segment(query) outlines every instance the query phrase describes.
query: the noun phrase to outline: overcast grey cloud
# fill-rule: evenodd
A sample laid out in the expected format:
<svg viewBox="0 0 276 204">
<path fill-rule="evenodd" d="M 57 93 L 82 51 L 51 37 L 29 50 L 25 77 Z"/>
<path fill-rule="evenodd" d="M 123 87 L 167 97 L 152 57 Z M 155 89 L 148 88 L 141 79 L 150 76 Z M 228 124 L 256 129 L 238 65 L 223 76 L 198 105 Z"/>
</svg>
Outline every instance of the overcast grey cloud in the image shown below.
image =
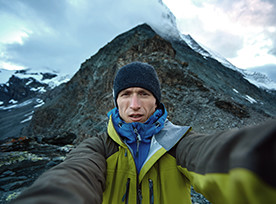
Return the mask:
<svg viewBox="0 0 276 204">
<path fill-rule="evenodd" d="M 118 35 L 141 23 L 149 23 L 153 28 L 162 30 L 166 33 L 170 31 L 169 19 L 164 19 L 164 15 L 167 11 L 165 7 L 160 4 L 160 0 L 92 0 L 14 0 L 10 1 L 0 0 L 0 67 L 8 63 L 21 66 L 35 68 L 47 67 L 51 69 L 71 74 L 77 71 L 81 63 L 94 54 L 102 47 Z M 183 34 L 190 34 L 195 40 L 222 55 L 235 65 L 241 68 L 271 64 L 276 64 L 276 60 L 270 56 L 276 56 L 276 26 L 275 19 L 276 13 L 274 1 L 258 0 L 209 0 L 205 1 L 195 0 L 162 0 L 175 15 L 178 28 Z M 171 2 L 175 4 L 176 10 L 170 7 Z"/>
<path fill-rule="evenodd" d="M 223 54 L 223 56 L 230 58 L 236 57 L 238 55 L 237 52 L 237 51 L 241 49 L 243 45 L 243 39 L 238 35 L 222 31 L 217 31 L 214 36 L 214 33 L 206 33 L 206 35 L 205 35 L 211 42 L 211 46 L 213 46 L 216 50 L 216 52 Z M 213 48 L 211 47 L 210 47 L 211 49 Z"/>
<path fill-rule="evenodd" d="M 252 24 L 267 25 L 275 26 L 275 18 L 276 16 L 275 11 L 276 7 L 275 9 L 276 2 L 273 0 L 216 0 L 211 2 L 214 3 L 219 7 L 222 8 L 225 12 L 231 15 L 235 20 L 240 21 L 247 24 L 244 25 Z"/>
</svg>

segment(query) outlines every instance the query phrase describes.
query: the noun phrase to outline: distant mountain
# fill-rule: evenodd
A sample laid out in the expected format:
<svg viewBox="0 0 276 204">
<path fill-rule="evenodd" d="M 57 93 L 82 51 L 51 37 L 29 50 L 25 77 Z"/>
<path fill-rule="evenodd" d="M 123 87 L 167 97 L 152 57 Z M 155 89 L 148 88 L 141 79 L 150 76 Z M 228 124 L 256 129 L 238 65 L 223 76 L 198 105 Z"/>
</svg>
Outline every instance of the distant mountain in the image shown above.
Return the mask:
<svg viewBox="0 0 276 204">
<path fill-rule="evenodd" d="M 44 93 L 48 92 L 66 81 L 70 80 L 70 76 L 59 76 L 58 73 L 46 71 L 33 71 L 30 69 L 13 71 L 0 69 L 0 140 L 8 138 L 18 137 L 20 133 L 22 128 L 26 126 L 30 121 L 36 108 L 42 106 L 47 98 L 44 97 Z"/>
<path fill-rule="evenodd" d="M 246 70 L 252 73 L 261 73 L 267 76 L 267 78 L 271 79 L 274 82 L 276 82 L 276 64 L 266 64 L 268 65 L 254 67 L 250 68 L 249 68 Z"/>
</svg>

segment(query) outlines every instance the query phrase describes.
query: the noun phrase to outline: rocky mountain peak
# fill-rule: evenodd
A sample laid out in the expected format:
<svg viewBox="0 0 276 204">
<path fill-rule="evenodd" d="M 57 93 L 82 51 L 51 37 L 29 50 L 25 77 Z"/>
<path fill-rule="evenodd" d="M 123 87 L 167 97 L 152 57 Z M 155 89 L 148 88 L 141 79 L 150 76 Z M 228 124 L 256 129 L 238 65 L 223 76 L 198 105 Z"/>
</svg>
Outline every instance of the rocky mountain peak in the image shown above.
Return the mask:
<svg viewBox="0 0 276 204">
<path fill-rule="evenodd" d="M 205 58 L 190 48 L 185 42 L 178 39 L 169 41 L 162 38 L 146 24 L 142 24 L 117 37 L 101 49 L 93 56 L 82 64 L 80 69 L 70 81 L 60 90 L 58 95 L 48 100 L 46 104 L 36 111 L 29 127 L 24 129 L 23 134 L 30 135 L 39 139 L 54 137 L 58 135 L 76 135 L 76 144 L 85 138 L 105 131 L 107 112 L 113 108 L 112 86 L 115 73 L 120 67 L 133 61 L 147 62 L 155 67 L 161 81 L 162 93 L 162 101 L 165 105 L 169 113 L 169 119 L 173 122 L 180 125 L 189 124 L 193 126 L 195 130 L 207 132 L 214 131 L 218 129 L 227 129 L 257 123 L 268 118 L 275 116 L 275 108 L 271 108 L 275 102 L 275 95 L 271 95 L 253 86 L 239 73 L 225 67 L 219 62 L 210 58 Z M 256 102 L 249 101 L 248 97 L 253 98 Z M 264 104 L 261 108 L 259 104 Z"/>
</svg>

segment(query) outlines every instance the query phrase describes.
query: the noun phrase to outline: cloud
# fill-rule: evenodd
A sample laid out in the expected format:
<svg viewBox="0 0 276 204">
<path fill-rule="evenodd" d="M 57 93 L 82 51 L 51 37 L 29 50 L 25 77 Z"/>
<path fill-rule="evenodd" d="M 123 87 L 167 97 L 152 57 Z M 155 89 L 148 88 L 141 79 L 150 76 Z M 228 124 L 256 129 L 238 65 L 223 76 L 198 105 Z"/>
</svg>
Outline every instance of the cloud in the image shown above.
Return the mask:
<svg viewBox="0 0 276 204">
<path fill-rule="evenodd" d="M 77 71 L 81 63 L 94 54 L 102 47 L 118 35 L 126 31 L 139 24 L 147 22 L 154 26 L 160 26 L 165 9 L 158 1 L 139 0 L 120 0 L 116 1 L 110 0 L 95 0 L 91 1 L 87 0 L 64 0 L 58 1 L 54 0 L 42 1 L 33 0 L 23 1 L 18 0 L 10 1 L 0 0 L 0 11 L 3 13 L 0 17 L 7 19 L 1 23 L 1 27 L 7 28 L 11 24 L 21 26 L 14 26 L 12 31 L 10 28 L 7 33 L 13 32 L 16 36 L 9 39 L 9 41 L 4 41 L 0 33 L 1 39 L 0 46 L 3 53 L 0 56 L 0 60 L 7 61 L 28 67 L 48 67 L 54 69 L 71 73 Z"/>
<path fill-rule="evenodd" d="M 265 32 L 267 33 L 266 36 L 268 36 L 269 40 L 271 41 L 271 45 L 269 50 L 269 54 L 271 54 L 275 56 L 276 58 L 276 27 L 271 27 L 270 29 L 268 28 L 269 29 Z M 275 23 L 276 25 L 276 22 Z"/>
<path fill-rule="evenodd" d="M 209 0 L 205 1 L 193 0 L 188 0 L 183 3 L 182 7 L 178 7 L 170 6 L 171 2 L 183 2 L 179 0 L 164 0 L 172 10 L 176 16 L 179 29 L 182 33 L 189 34 L 197 41 L 222 55 L 235 65 L 239 67 L 244 68 L 261 65 L 265 63 L 276 63 L 276 2 L 272 0 Z"/>
<path fill-rule="evenodd" d="M 219 53 L 223 56 L 227 58 L 232 58 L 238 56 L 238 51 L 242 48 L 244 44 L 243 37 L 235 31 L 238 29 L 228 16 L 226 16 L 223 8 L 218 7 L 212 3 L 206 3 L 198 1 L 192 1 L 188 8 L 186 6 L 185 13 L 186 11 L 190 14 L 185 14 L 181 17 L 181 13 L 177 17 L 177 21 L 179 29 L 183 33 L 192 35 L 195 40 L 210 48 Z"/>
<path fill-rule="evenodd" d="M 228 58 L 232 58 L 237 57 L 238 53 L 238 52 L 243 46 L 243 39 L 241 36 L 233 34 L 227 32 L 219 31 L 215 32 L 217 33 L 208 33 L 207 36 L 210 41 L 211 41 L 213 48 L 214 46 L 215 51 Z"/>
<path fill-rule="evenodd" d="M 226 0 L 222 1 L 217 2 L 226 13 L 234 21 L 239 24 L 243 27 L 243 35 L 247 34 L 244 32 L 252 32 L 256 36 L 251 38 L 260 39 L 261 34 L 263 37 L 263 46 L 267 47 L 268 53 L 276 56 L 276 2 L 273 0 Z"/>
<path fill-rule="evenodd" d="M 114 0 L 58 0 L 30 0 L 26 1 L 16 0 L 10 1 L 0 0 L 0 27 L 5 29 L 0 29 L 0 61 L 13 63 L 27 67 L 37 68 L 46 67 L 65 72 L 72 73 L 77 71 L 81 63 L 94 54 L 102 47 L 118 35 L 141 23 L 148 23 L 157 30 L 164 30 L 164 34 L 169 33 L 171 24 L 176 22 L 172 16 L 168 17 L 163 15 L 168 12 L 165 7 L 160 4 L 160 0 Z M 238 67 L 249 67 L 253 64 L 258 65 L 267 60 L 267 64 L 276 62 L 271 56 L 276 56 L 276 43 L 275 2 L 266 0 L 209 0 L 205 1 L 193 0 L 162 0 L 166 5 L 177 3 L 174 8 L 170 7 L 177 19 L 178 27 L 182 33 L 189 34 L 198 42 L 221 54 Z M 266 57 L 261 59 L 262 55 Z"/>
<path fill-rule="evenodd" d="M 231 1 L 231 7 L 230 12 L 228 7 L 224 8 L 227 13 L 228 10 L 228 15 L 229 15 L 235 20 L 240 23 L 245 25 L 246 26 L 250 25 L 261 26 L 275 26 L 275 1 L 255 0 L 238 0 L 240 1 L 234 0 L 236 1 Z"/>
</svg>

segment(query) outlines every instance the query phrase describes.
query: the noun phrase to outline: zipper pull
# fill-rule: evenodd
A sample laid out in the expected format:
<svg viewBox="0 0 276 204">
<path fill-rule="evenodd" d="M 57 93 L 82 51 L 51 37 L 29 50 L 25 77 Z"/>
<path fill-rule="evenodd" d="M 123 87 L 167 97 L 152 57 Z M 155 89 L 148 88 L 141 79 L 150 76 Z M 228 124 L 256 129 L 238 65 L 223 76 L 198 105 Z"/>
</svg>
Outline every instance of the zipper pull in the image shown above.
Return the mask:
<svg viewBox="0 0 276 204">
<path fill-rule="evenodd" d="M 137 146 L 136 151 L 136 158 L 138 156 L 139 148 L 140 143 L 142 139 L 141 138 L 141 137 L 136 128 L 134 128 L 134 131 L 136 135 Z"/>
<path fill-rule="evenodd" d="M 141 138 L 139 134 L 137 137 L 137 143 L 136 154 L 136 158 L 138 156 L 139 148 L 139 144 L 140 146 Z"/>
<path fill-rule="evenodd" d="M 149 181 L 150 196 L 150 204 L 153 204 L 154 202 L 153 188 L 153 183 L 152 179 L 147 180 Z"/>
</svg>

